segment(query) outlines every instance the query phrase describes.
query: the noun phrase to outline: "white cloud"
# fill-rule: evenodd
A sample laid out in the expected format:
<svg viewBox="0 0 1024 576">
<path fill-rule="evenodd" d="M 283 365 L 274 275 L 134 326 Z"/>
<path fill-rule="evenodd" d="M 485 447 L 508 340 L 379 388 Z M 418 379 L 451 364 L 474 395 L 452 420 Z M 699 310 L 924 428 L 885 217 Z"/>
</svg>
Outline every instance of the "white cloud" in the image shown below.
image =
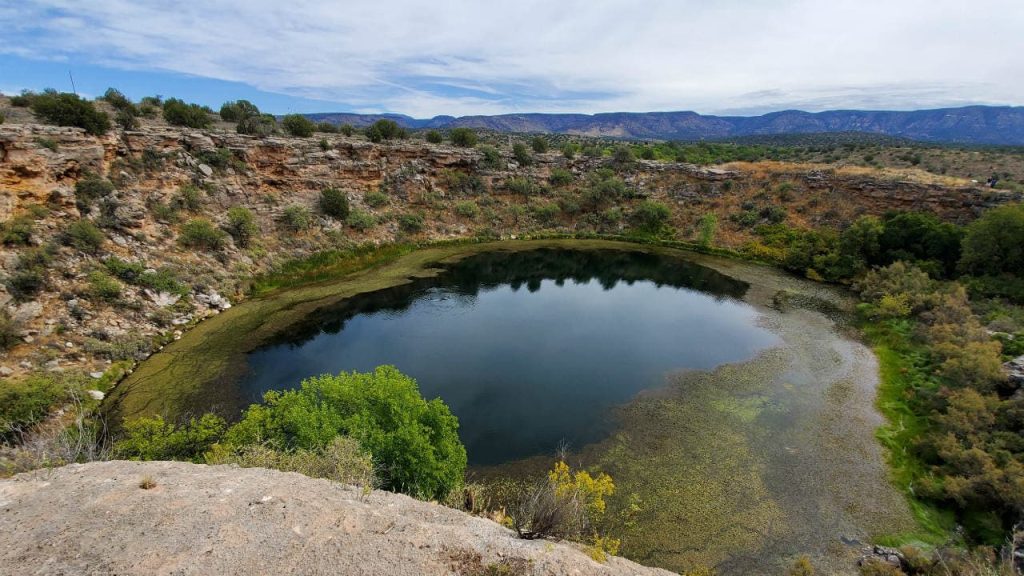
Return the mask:
<svg viewBox="0 0 1024 576">
<path fill-rule="evenodd" d="M 535 111 L 696 110 L 707 113 L 796 107 L 813 110 L 840 107 L 913 108 L 969 103 L 1019 103 L 1024 90 L 1024 5 L 1018 0 L 725 0 L 712 3 L 698 0 L 508 1 L 449 0 L 442 3 L 383 0 L 369 2 L 251 1 L 182 2 L 170 7 L 164 2 L 132 0 L 27 0 L 1 7 L 0 53 L 43 59 L 74 58 L 127 69 L 163 70 L 247 83 L 264 90 L 342 103 L 361 111 L 395 111 L 417 116 Z"/>
</svg>

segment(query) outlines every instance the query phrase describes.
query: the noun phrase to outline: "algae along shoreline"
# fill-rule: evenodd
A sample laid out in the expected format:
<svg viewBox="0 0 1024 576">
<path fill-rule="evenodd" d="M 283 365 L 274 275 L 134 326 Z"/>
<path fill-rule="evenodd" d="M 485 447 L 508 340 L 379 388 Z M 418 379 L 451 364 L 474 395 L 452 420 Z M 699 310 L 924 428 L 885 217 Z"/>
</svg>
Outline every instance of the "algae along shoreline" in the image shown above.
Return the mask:
<svg viewBox="0 0 1024 576">
<path fill-rule="evenodd" d="M 744 362 L 720 366 L 714 370 L 670 375 L 661 389 L 639 395 L 616 411 L 614 434 L 597 444 L 578 448 L 571 457 L 609 473 L 616 480 L 618 507 L 635 494 L 643 505 L 634 530 L 623 539 L 623 555 L 642 563 L 682 572 L 703 566 L 716 568 L 719 574 L 779 574 L 800 554 L 808 554 L 822 573 L 855 573 L 854 560 L 865 541 L 918 530 L 904 496 L 889 481 L 882 450 L 873 433 L 884 422 L 874 406 L 879 367 L 869 348 L 849 337 L 844 322 L 855 301 L 841 290 L 790 276 L 769 267 L 674 249 L 600 240 L 549 240 L 501 242 L 424 248 L 397 257 L 388 263 L 332 280 L 286 290 L 250 300 L 200 324 L 148 360 L 114 390 L 106 409 L 114 419 L 157 413 L 173 418 L 218 408 L 218 403 L 236 405 L 232 384 L 247 369 L 246 354 L 317 309 L 353 296 L 438 274 L 431 264 L 452 262 L 488 250 L 522 251 L 543 248 L 631 250 L 671 255 L 703 265 L 750 285 L 743 300 L 757 309 L 761 325 L 778 335 L 783 344 Z M 547 467 L 553 458 L 541 457 L 474 472 L 484 477 Z"/>
</svg>

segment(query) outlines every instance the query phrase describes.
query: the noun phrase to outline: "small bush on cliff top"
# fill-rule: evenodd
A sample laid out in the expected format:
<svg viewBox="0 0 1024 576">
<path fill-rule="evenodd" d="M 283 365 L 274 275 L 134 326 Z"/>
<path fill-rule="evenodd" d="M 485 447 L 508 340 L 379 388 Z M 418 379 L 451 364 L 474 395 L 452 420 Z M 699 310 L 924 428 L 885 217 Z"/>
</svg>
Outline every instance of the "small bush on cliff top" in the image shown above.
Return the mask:
<svg viewBox="0 0 1024 576">
<path fill-rule="evenodd" d="M 308 137 L 312 136 L 316 129 L 316 124 L 301 114 L 291 114 L 285 116 L 282 120 L 282 125 L 287 133 L 293 136 L 300 137 Z"/>
<path fill-rule="evenodd" d="M 225 439 L 227 446 L 243 446 L 267 442 L 275 449 L 323 450 L 339 436 L 353 437 L 372 458 L 382 475 L 382 483 L 385 488 L 429 498 L 441 498 L 461 484 L 467 461 L 465 450 L 458 436 L 458 421 L 440 399 L 424 401 L 415 381 L 391 366 L 382 366 L 369 373 L 341 373 L 335 376 L 324 375 L 303 380 L 299 389 L 267 392 L 263 404 L 250 405 L 242 420 L 228 431 Z"/>
<path fill-rule="evenodd" d="M 178 99 L 171 98 L 164 102 L 163 107 L 163 117 L 169 124 L 194 128 L 207 128 L 212 124 L 212 120 L 210 116 L 212 112 L 208 108 L 195 104 L 190 104 Z"/>
<path fill-rule="evenodd" d="M 289 451 L 276 449 L 266 445 L 249 445 L 234 449 L 216 444 L 205 456 L 205 462 L 212 465 L 223 464 L 234 464 L 244 468 L 253 467 L 265 468 L 289 472 L 296 472 L 312 478 L 323 478 L 346 484 L 372 488 L 376 483 L 373 459 L 360 448 L 359 443 L 351 438 L 339 436 L 322 449 L 312 450 L 301 449 Z"/>
<path fill-rule="evenodd" d="M 249 246 L 259 230 L 252 211 L 245 207 L 237 206 L 228 210 L 227 214 L 228 220 L 226 227 L 227 231 L 233 238 L 237 246 L 244 248 Z"/>
<path fill-rule="evenodd" d="M 472 147 L 476 145 L 477 141 L 477 135 L 472 129 L 463 127 L 451 129 L 450 138 L 454 145 L 462 147 Z"/>
<path fill-rule="evenodd" d="M 110 119 L 106 113 L 97 110 L 92 102 L 85 100 L 74 94 L 50 91 L 31 97 L 31 108 L 34 113 L 48 122 L 62 126 L 72 126 L 82 128 L 89 134 L 98 136 L 106 133 L 111 127 Z"/>
<path fill-rule="evenodd" d="M 145 417 L 125 422 L 122 439 L 116 442 L 114 449 L 117 457 L 135 460 L 189 460 L 201 463 L 204 454 L 223 436 L 226 425 L 223 419 L 213 414 L 206 414 L 197 419 L 193 418 L 179 425 L 164 420 L 161 416 Z"/>
</svg>

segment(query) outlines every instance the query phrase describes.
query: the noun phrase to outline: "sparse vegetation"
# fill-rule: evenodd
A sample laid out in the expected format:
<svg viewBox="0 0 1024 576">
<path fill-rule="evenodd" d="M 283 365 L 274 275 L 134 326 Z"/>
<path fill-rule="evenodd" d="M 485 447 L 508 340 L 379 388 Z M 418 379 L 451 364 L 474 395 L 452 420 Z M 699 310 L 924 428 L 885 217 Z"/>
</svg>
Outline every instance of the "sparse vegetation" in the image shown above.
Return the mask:
<svg viewBox="0 0 1024 576">
<path fill-rule="evenodd" d="M 93 254 L 97 253 L 102 246 L 105 240 L 105 235 L 92 221 L 85 219 L 79 219 L 68 225 L 63 234 L 63 240 L 64 244 L 71 246 L 83 252 Z"/>
<path fill-rule="evenodd" d="M 293 232 L 298 232 L 307 230 L 312 226 L 313 218 L 309 209 L 304 206 L 298 205 L 291 205 L 284 210 L 279 219 L 279 225 L 285 230 Z"/>
</svg>

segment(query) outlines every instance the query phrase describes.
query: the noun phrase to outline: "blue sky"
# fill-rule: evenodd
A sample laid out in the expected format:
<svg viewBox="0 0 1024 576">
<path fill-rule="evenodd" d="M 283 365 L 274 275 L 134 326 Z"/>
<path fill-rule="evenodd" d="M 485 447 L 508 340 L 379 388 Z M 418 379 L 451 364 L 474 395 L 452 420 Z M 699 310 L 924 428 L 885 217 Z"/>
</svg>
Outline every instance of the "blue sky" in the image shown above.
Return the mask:
<svg viewBox="0 0 1024 576">
<path fill-rule="evenodd" d="M 134 98 L 155 94 L 180 97 L 217 107 L 225 100 L 244 98 L 273 113 L 330 111 L 393 112 L 417 116 L 542 112 L 583 112 L 683 110 L 723 114 L 750 114 L 793 108 L 815 111 L 840 108 L 907 109 L 974 104 L 1024 104 L 1024 4 L 1018 0 L 716 0 L 491 1 L 451 0 L 442 3 L 389 0 L 339 2 L 230 0 L 170 4 L 144 0 L 0 0 L 0 92 L 49 87 L 70 90 L 69 69 L 80 94 L 96 96 L 112 85 Z"/>
</svg>

